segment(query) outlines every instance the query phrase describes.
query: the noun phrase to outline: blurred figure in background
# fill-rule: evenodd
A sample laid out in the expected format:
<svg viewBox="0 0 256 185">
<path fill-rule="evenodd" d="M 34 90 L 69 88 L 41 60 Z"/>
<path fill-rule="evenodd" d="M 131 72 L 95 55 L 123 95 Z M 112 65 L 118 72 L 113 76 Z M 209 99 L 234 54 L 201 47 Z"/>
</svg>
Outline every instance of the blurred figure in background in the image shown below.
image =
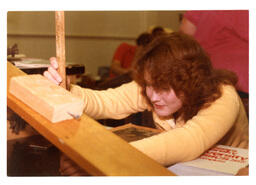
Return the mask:
<svg viewBox="0 0 256 185">
<path fill-rule="evenodd" d="M 132 62 L 136 53 L 137 49 L 146 45 L 152 40 L 152 35 L 148 33 L 141 33 L 136 40 L 136 45 L 132 45 L 127 43 L 123 43 L 119 45 L 114 54 L 110 70 L 110 78 L 111 78 L 128 73 L 130 72 L 132 64 Z"/>
<path fill-rule="evenodd" d="M 237 11 L 239 10 L 229 10 L 227 11 L 187 11 L 183 16 L 182 23 L 181 21 L 180 31 L 190 35 L 193 35 L 210 56 L 214 67 L 220 69 L 226 69 L 230 70 L 234 72 L 238 75 L 238 83 L 236 87 L 240 92 L 248 94 L 248 88 L 249 78 L 248 74 L 249 60 L 249 43 L 248 45 L 249 37 L 248 30 L 249 24 L 248 19 L 249 15 L 247 10 Z"/>
<path fill-rule="evenodd" d="M 137 50 L 141 48 L 146 46 L 149 43 L 155 38 L 164 34 L 167 34 L 173 32 L 171 29 L 160 27 L 162 26 L 155 26 L 151 28 L 150 28 L 148 32 L 145 32 L 139 35 L 136 40 L 136 45 L 132 45 L 127 43 L 121 43 L 116 50 L 113 57 L 112 63 L 110 69 L 110 78 L 117 77 L 117 76 L 126 74 L 130 72 L 131 70 L 132 62 L 136 54 Z"/>
<path fill-rule="evenodd" d="M 173 31 L 173 30 L 169 28 L 165 28 L 161 26 L 152 26 L 154 27 L 150 27 L 148 32 L 153 35 L 151 36 L 154 38 L 155 38 L 162 35 L 172 33 Z"/>
</svg>

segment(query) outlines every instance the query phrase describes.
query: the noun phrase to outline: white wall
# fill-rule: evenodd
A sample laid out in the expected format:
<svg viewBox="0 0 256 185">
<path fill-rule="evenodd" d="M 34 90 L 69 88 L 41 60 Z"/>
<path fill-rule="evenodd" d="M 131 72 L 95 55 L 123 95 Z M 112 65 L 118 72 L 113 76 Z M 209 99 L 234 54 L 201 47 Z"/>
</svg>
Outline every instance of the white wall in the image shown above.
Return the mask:
<svg viewBox="0 0 256 185">
<path fill-rule="evenodd" d="M 114 52 L 117 46 L 122 42 L 134 43 L 135 38 L 141 33 L 147 30 L 150 26 L 154 25 L 166 27 L 170 28 L 174 30 L 178 30 L 179 24 L 179 13 L 183 13 L 180 11 L 69 11 L 65 13 L 66 50 L 66 58 L 67 62 L 85 64 L 87 72 L 96 75 L 98 66 L 109 66 Z M 20 52 L 28 57 L 31 57 L 47 59 L 52 56 L 55 56 L 55 12 L 40 11 L 34 12 L 29 11 L 25 12 L 8 12 L 7 19 L 7 31 L 8 35 L 7 40 L 7 44 L 10 46 L 17 42 Z"/>
</svg>

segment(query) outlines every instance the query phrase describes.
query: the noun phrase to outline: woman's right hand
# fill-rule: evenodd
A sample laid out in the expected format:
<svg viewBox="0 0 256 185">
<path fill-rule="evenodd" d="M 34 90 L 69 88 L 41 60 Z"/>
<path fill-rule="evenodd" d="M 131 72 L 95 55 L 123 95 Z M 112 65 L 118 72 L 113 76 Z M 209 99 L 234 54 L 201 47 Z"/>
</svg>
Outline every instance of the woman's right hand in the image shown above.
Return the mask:
<svg viewBox="0 0 256 185">
<path fill-rule="evenodd" d="M 58 63 L 56 58 L 55 57 L 51 57 L 50 60 L 50 64 L 52 64 L 48 67 L 47 71 L 46 71 L 42 74 L 48 79 L 58 85 L 61 83 L 62 79 L 60 75 L 57 71 L 58 67 Z"/>
</svg>

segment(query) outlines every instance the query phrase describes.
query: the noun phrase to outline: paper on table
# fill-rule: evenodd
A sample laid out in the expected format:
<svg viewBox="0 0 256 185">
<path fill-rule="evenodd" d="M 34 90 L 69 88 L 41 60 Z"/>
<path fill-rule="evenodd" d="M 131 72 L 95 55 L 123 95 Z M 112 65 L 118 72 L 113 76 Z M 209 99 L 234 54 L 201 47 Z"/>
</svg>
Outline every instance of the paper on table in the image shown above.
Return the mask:
<svg viewBox="0 0 256 185">
<path fill-rule="evenodd" d="M 221 145 L 217 145 L 206 152 L 198 158 L 194 160 L 186 162 L 178 163 L 174 165 L 169 167 L 170 170 L 178 175 L 235 175 L 238 171 L 240 169 L 248 165 L 249 161 L 248 160 L 248 149 L 237 148 L 228 146 Z"/>
</svg>

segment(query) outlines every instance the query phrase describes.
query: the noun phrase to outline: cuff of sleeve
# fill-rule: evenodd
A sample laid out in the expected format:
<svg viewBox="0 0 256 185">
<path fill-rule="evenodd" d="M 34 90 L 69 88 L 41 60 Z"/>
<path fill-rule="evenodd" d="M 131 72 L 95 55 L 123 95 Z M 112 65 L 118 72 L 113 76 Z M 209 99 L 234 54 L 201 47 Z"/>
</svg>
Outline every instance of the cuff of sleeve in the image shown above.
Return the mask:
<svg viewBox="0 0 256 185">
<path fill-rule="evenodd" d="M 81 87 L 77 85 L 71 84 L 70 87 L 70 91 L 74 96 L 78 97 L 78 98 L 83 100 L 83 111 L 85 108 L 85 94 L 83 88 L 81 88 Z"/>
<path fill-rule="evenodd" d="M 70 90 L 71 93 L 79 98 L 83 99 L 83 101 L 85 97 L 84 96 L 83 90 L 80 86 L 72 84 L 71 83 Z"/>
</svg>

